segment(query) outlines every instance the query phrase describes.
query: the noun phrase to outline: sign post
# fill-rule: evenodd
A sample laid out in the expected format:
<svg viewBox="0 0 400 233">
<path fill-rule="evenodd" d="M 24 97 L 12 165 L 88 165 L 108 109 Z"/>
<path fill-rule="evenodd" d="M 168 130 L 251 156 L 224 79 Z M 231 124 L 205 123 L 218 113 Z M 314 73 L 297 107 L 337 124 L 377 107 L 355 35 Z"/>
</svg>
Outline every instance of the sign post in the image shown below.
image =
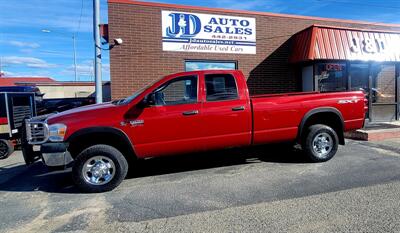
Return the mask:
<svg viewBox="0 0 400 233">
<path fill-rule="evenodd" d="M 96 99 L 96 103 L 101 103 L 103 102 L 102 97 L 102 85 L 101 64 L 101 54 L 100 33 L 100 1 L 98 0 L 93 0 L 93 26 L 95 50 L 95 87 Z"/>
</svg>

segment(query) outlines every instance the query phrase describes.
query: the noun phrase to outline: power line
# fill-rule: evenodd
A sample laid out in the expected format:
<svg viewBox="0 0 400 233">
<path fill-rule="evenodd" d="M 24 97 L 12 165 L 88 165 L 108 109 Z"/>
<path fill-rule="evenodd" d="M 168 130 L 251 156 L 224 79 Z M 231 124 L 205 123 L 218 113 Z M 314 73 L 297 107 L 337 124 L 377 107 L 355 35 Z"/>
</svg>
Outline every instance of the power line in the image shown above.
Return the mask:
<svg viewBox="0 0 400 233">
<path fill-rule="evenodd" d="M 81 26 L 81 22 L 83 13 L 83 8 L 84 0 L 81 0 L 81 7 L 79 19 L 78 24 L 77 31 L 76 29 L 75 33 L 76 35 L 79 31 Z"/>
</svg>

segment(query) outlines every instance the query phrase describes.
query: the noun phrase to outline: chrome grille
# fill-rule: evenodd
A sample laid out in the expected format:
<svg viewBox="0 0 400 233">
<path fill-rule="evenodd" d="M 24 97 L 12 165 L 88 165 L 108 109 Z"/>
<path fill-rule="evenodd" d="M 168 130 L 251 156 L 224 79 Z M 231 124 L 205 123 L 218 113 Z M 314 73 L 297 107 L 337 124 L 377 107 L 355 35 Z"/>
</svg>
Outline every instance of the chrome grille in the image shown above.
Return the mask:
<svg viewBox="0 0 400 233">
<path fill-rule="evenodd" d="M 13 115 L 14 127 L 17 128 L 21 127 L 24 119 L 32 117 L 31 108 L 30 106 L 13 106 Z"/>
<path fill-rule="evenodd" d="M 46 123 L 42 122 L 30 122 L 28 119 L 26 122 L 26 132 L 28 143 L 31 144 L 35 145 L 36 144 L 41 144 L 47 141 L 49 136 L 48 130 L 48 126 Z"/>
</svg>

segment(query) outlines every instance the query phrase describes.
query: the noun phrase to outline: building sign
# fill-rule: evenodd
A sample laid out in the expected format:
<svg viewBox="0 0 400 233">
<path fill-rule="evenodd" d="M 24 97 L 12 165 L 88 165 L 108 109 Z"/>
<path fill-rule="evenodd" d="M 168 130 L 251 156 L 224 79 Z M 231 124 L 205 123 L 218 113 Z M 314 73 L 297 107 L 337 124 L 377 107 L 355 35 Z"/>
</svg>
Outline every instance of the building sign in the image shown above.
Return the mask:
<svg viewBox="0 0 400 233">
<path fill-rule="evenodd" d="M 369 33 L 363 32 L 358 36 L 352 36 L 349 44 L 350 58 L 352 60 L 363 60 L 386 61 L 398 61 L 400 58 L 400 38 L 399 34 L 385 33 Z"/>
<path fill-rule="evenodd" d="M 400 62 L 400 33 L 391 32 L 359 30 L 356 29 L 338 28 L 327 26 L 312 26 L 292 36 L 292 53 L 289 61 L 293 63 L 314 60 L 340 60 L 363 61 L 375 61 Z"/>
<path fill-rule="evenodd" d="M 162 35 L 163 51 L 195 52 L 218 53 L 248 54 L 256 54 L 256 22 L 255 18 L 219 15 L 204 14 L 169 11 L 162 11 Z"/>
<path fill-rule="evenodd" d="M 362 49 L 365 53 L 383 53 L 387 46 L 387 42 L 384 39 L 380 38 L 371 38 L 361 39 L 357 37 L 353 37 L 351 41 L 351 46 L 350 48 L 351 52 L 356 53 L 360 53 Z"/>
<path fill-rule="evenodd" d="M 325 65 L 325 70 L 328 71 L 343 71 L 345 67 L 345 65 L 343 64 L 332 63 L 328 63 L 326 64 Z"/>
</svg>

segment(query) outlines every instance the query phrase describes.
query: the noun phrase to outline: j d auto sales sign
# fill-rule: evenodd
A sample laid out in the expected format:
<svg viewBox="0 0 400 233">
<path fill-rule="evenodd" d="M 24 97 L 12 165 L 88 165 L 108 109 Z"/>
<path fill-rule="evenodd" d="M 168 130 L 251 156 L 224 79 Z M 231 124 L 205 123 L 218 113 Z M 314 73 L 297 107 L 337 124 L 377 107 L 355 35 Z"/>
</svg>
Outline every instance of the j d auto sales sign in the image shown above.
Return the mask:
<svg viewBox="0 0 400 233">
<path fill-rule="evenodd" d="M 219 15 L 178 12 L 174 11 L 162 11 L 162 35 L 163 51 L 191 52 L 224 53 L 245 54 L 256 54 L 256 22 L 255 18 Z"/>
</svg>

